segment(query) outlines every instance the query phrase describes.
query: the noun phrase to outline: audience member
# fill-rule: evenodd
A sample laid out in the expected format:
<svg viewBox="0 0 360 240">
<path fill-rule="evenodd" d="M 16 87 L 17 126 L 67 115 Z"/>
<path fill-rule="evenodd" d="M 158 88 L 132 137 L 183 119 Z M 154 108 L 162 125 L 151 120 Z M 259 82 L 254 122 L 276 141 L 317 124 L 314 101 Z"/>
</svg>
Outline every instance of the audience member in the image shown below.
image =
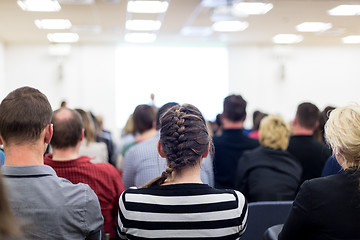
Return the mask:
<svg viewBox="0 0 360 240">
<path fill-rule="evenodd" d="M 114 149 L 115 149 L 113 140 L 112 139 L 112 135 L 110 131 L 105 130 L 103 124 L 103 120 L 102 116 L 98 115 L 96 116 L 96 120 L 98 124 L 99 130 L 96 135 L 96 142 L 103 142 L 106 144 L 108 153 L 108 161 L 114 166 L 116 166 L 115 159 L 115 153 Z"/>
<path fill-rule="evenodd" d="M 135 186 L 139 187 L 150 181 L 152 179 L 160 175 L 166 168 L 166 159 L 160 156 L 157 150 L 157 142 L 159 141 L 160 133 L 159 131 L 160 127 L 160 117 L 168 110 L 172 107 L 179 104 L 172 102 L 170 102 L 161 107 L 157 113 L 156 118 L 156 126 L 158 131 L 155 137 L 137 144 L 130 149 L 127 153 L 124 159 L 123 166 L 123 179 L 124 185 L 126 189 L 130 187 Z M 212 160 L 209 154 L 204 160 L 201 165 L 201 180 L 206 184 L 212 186 L 214 185 L 213 166 Z"/>
<path fill-rule="evenodd" d="M 289 152 L 294 155 L 297 160 L 301 165 L 303 170 L 301 182 L 314 178 L 320 177 L 323 168 L 326 161 L 331 155 L 331 150 L 324 144 L 316 140 L 313 136 L 314 131 L 318 125 L 318 121 L 320 113 L 318 108 L 313 104 L 308 102 L 304 102 L 299 105 L 297 109 L 296 115 L 292 126 L 293 134 L 290 138 L 288 149 Z"/>
<path fill-rule="evenodd" d="M 255 111 L 253 114 L 253 126 L 252 130 L 248 135 L 250 138 L 259 139 L 259 128 L 261 120 L 268 115 L 268 114 L 260 112 L 261 111 Z"/>
<path fill-rule="evenodd" d="M 79 155 L 89 156 L 91 158 L 91 162 L 94 163 L 108 163 L 108 153 L 106 144 L 102 142 L 96 142 L 96 135 L 95 126 L 90 114 L 90 113 L 85 111 L 81 109 L 75 109 L 81 116 L 83 123 L 83 124 L 85 131 L 84 135 L 85 137 L 84 141 L 81 142 L 81 145 L 79 151 Z"/>
<path fill-rule="evenodd" d="M 317 127 L 314 132 L 314 137 L 319 141 L 325 143 L 324 128 L 326 122 L 327 122 L 329 114 L 332 113 L 330 112 L 336 108 L 328 105 L 320 114 L 319 121 L 319 123 Z"/>
<path fill-rule="evenodd" d="M 258 147 L 259 145 L 257 140 L 248 138 L 243 131 L 243 126 L 246 116 L 246 101 L 239 95 L 230 95 L 224 99 L 224 107 L 222 116 L 223 118 L 223 131 L 221 135 L 213 138 L 215 149 L 214 165 L 215 187 L 218 188 L 225 188 L 234 189 L 234 186 L 238 162 L 244 151 Z"/>
<path fill-rule="evenodd" d="M 202 183 L 200 176 L 200 167 L 202 159 L 207 156 L 211 143 L 205 121 L 199 110 L 191 105 L 183 105 L 173 107 L 162 116 L 161 121 L 160 139 L 157 147 L 160 155 L 167 159 L 168 167 L 161 176 L 148 183 L 143 189 L 131 188 L 125 191 L 120 198 L 119 204 L 118 233 L 124 239 L 227 239 L 238 239 L 245 229 L 247 217 L 247 204 L 243 195 L 239 192 L 232 190 L 219 190 Z"/>
<path fill-rule="evenodd" d="M 0 168 L 5 178 L 5 185 L 9 192 L 8 198 L 16 217 L 29 226 L 24 233 L 26 239 L 42 239 L 46 240 L 67 239 L 99 239 L 103 223 L 99 201 L 92 189 L 87 184 L 79 184 L 75 185 L 63 178 L 59 178 L 51 167 L 44 165 L 43 155 L 53 133 L 53 127 L 51 123 L 52 111 L 50 104 L 44 94 L 37 90 L 29 87 L 24 87 L 15 90 L 7 95 L 0 105 L 0 144 L 3 144 L 5 153 L 5 165 Z"/>
<path fill-rule="evenodd" d="M 124 190 L 121 177 L 115 167 L 108 163 L 99 163 L 95 164 L 90 162 L 91 159 L 87 156 L 79 156 L 79 149 L 84 136 L 84 132 L 83 123 L 80 114 L 74 110 L 66 108 L 62 108 L 54 112 L 52 119 L 52 123 L 54 127 L 53 136 L 51 140 L 51 145 L 54 153 L 45 155 L 45 164 L 51 166 L 56 172 L 59 177 L 65 178 L 75 184 L 80 183 L 87 183 L 94 191 L 99 199 L 102 214 L 104 218 L 104 234 L 109 233 L 111 239 L 115 239 L 116 235 L 116 227 L 117 205 L 120 195 Z"/>
<path fill-rule="evenodd" d="M 322 171 L 321 176 L 322 177 L 323 177 L 336 174 L 341 173 L 343 170 L 339 164 L 337 160 L 334 155 L 333 155 L 329 157 L 329 158 L 326 162 Z"/>
<path fill-rule="evenodd" d="M 0 166 L 4 165 L 5 157 L 3 150 L 3 149 L 0 148 Z"/>
<path fill-rule="evenodd" d="M 121 133 L 121 138 L 117 148 L 116 151 L 117 158 L 116 159 L 116 166 L 120 171 L 122 169 L 123 161 L 123 157 L 121 154 L 124 147 L 131 143 L 135 141 L 136 132 L 134 127 L 133 120 L 133 114 L 131 114 L 128 119 Z"/>
<path fill-rule="evenodd" d="M 342 173 L 322 178 L 312 179 L 303 183 L 297 196 L 294 202 L 290 213 L 279 236 L 279 240 L 288 239 L 305 239 L 309 240 L 316 239 L 360 239 L 359 223 L 360 219 L 360 189 L 359 185 L 360 177 L 360 151 L 359 147 L 360 137 L 360 105 L 352 105 L 335 109 L 331 113 L 328 121 L 325 126 L 325 132 L 326 138 L 332 149 L 337 160 L 344 170 Z"/>
<path fill-rule="evenodd" d="M 156 134 L 156 128 L 155 123 L 156 119 L 156 114 L 154 110 L 150 105 L 143 104 L 137 106 L 134 111 L 133 116 L 134 129 L 139 135 L 136 136 L 134 141 L 126 145 L 122 150 L 121 154 L 124 158 L 125 156 L 127 151 L 133 146 L 139 143 L 140 142 L 153 138 Z"/>
<path fill-rule="evenodd" d="M 290 131 L 284 120 L 277 116 L 271 115 L 264 118 L 261 122 L 259 129 L 259 139 L 261 146 L 252 150 L 245 151 L 240 160 L 237 175 L 237 179 L 235 188 L 244 194 L 248 202 L 265 201 L 277 201 L 294 200 L 297 190 L 299 186 L 302 172 L 301 166 L 294 158 L 291 154 L 286 151 L 288 144 L 290 135 Z"/>
<path fill-rule="evenodd" d="M 16 220 L 11 208 L 11 207 L 8 201 L 6 193 L 1 174 L 0 175 L 0 239 L 7 240 L 15 240 L 22 239 L 22 235 L 19 222 Z"/>
</svg>

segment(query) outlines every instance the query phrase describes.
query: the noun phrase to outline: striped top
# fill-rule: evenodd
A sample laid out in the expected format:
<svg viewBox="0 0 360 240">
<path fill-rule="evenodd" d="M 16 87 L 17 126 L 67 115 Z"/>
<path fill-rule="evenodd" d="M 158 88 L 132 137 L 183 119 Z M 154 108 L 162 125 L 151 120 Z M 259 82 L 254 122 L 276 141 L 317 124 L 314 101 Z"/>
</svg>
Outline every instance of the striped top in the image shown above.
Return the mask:
<svg viewBox="0 0 360 240">
<path fill-rule="evenodd" d="M 244 197 L 240 192 L 232 190 L 221 190 L 212 188 L 205 184 L 199 184 L 192 183 L 188 184 L 179 184 L 159 186 L 155 186 L 141 189 L 131 188 L 125 191 L 121 196 L 119 200 L 118 233 L 122 239 L 239 239 L 246 227 L 247 215 L 247 203 Z"/>
</svg>

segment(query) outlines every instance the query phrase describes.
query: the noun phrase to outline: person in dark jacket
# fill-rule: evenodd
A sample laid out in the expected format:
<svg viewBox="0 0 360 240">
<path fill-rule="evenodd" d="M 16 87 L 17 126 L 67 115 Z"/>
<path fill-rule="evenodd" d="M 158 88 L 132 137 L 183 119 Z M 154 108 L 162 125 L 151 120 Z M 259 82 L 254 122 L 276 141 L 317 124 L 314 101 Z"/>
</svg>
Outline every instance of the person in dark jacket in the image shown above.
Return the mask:
<svg viewBox="0 0 360 240">
<path fill-rule="evenodd" d="M 249 202 L 264 201 L 273 201 L 294 200 L 300 182 L 302 171 L 301 166 L 290 153 L 286 151 L 288 144 L 290 133 L 289 127 L 286 124 L 283 119 L 277 116 L 271 115 L 261 121 L 259 132 L 259 139 L 261 146 L 255 149 L 247 151 L 244 153 L 239 162 L 237 174 L 237 179 L 235 184 L 235 188 L 243 193 Z"/>
</svg>

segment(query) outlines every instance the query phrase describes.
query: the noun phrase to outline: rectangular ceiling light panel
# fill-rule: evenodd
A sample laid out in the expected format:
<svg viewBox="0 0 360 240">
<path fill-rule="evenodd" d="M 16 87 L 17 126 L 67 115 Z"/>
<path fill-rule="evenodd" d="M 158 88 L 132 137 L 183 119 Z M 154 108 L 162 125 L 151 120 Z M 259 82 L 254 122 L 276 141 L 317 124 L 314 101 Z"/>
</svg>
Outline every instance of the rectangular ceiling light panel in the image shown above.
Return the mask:
<svg viewBox="0 0 360 240">
<path fill-rule="evenodd" d="M 126 22 L 126 29 L 136 31 L 156 31 L 160 29 L 161 25 L 161 21 L 155 20 L 129 20 L 127 21 Z"/>
<path fill-rule="evenodd" d="M 241 15 L 241 14 L 254 15 L 258 15 L 265 14 L 273 8 L 273 4 L 269 3 L 257 2 L 238 2 L 233 5 L 233 7 L 232 11 L 236 14 Z"/>
<path fill-rule="evenodd" d="M 51 33 L 47 35 L 47 37 L 50 42 L 59 43 L 71 43 L 76 42 L 80 39 L 79 38 L 78 34 L 74 33 Z"/>
<path fill-rule="evenodd" d="M 353 16 L 360 15 L 360 5 L 340 5 L 328 11 L 328 14 L 334 16 Z"/>
<path fill-rule="evenodd" d="M 133 13 L 163 13 L 167 11 L 168 6 L 168 2 L 164 1 L 154 1 L 146 0 L 148 1 L 140 0 L 142 1 L 136 0 L 138 1 L 133 0 L 132 1 L 128 1 L 127 7 L 127 11 Z"/>
<path fill-rule="evenodd" d="M 245 30 L 248 26 L 248 22 L 236 21 L 218 21 L 220 22 L 216 22 L 212 25 L 212 29 L 215 31 L 222 32 L 236 32 Z"/>
<path fill-rule="evenodd" d="M 352 35 L 342 38 L 342 42 L 346 44 L 360 44 L 360 35 Z"/>
<path fill-rule="evenodd" d="M 279 34 L 275 36 L 274 35 L 273 39 L 272 39 L 274 43 L 281 44 L 293 44 L 301 42 L 303 40 L 303 36 L 294 34 Z"/>
<path fill-rule="evenodd" d="M 35 21 L 35 25 L 40 29 L 54 29 L 58 30 L 63 29 L 70 29 L 72 25 L 69 19 L 44 19 L 38 20 L 40 19 L 36 20 Z"/>
<path fill-rule="evenodd" d="M 60 11 L 61 7 L 57 0 L 18 0 L 17 3 L 23 11 L 27 11 L 44 12 L 53 12 Z"/>
<path fill-rule="evenodd" d="M 296 30 L 300 32 L 323 32 L 333 27 L 331 23 L 317 22 L 305 22 L 296 26 Z"/>
</svg>

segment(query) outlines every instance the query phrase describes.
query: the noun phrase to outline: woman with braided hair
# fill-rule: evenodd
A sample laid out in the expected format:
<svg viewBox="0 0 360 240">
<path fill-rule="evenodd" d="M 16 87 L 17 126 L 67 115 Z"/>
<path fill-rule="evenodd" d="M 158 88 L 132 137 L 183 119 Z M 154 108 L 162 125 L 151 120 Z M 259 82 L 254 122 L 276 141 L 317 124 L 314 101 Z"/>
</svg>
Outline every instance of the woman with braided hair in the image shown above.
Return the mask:
<svg viewBox="0 0 360 240">
<path fill-rule="evenodd" d="M 197 108 L 188 104 L 175 106 L 168 110 L 161 118 L 160 139 L 158 143 L 158 151 L 161 156 L 167 159 L 168 168 L 164 171 L 160 177 L 156 178 L 141 188 L 130 188 L 123 193 L 119 200 L 118 234 L 123 239 L 239 239 L 246 227 L 247 213 L 247 204 L 245 198 L 240 192 L 232 190 L 219 190 L 202 183 L 200 177 L 200 168 L 202 159 L 206 157 L 212 144 L 208 132 L 205 120 Z"/>
</svg>

